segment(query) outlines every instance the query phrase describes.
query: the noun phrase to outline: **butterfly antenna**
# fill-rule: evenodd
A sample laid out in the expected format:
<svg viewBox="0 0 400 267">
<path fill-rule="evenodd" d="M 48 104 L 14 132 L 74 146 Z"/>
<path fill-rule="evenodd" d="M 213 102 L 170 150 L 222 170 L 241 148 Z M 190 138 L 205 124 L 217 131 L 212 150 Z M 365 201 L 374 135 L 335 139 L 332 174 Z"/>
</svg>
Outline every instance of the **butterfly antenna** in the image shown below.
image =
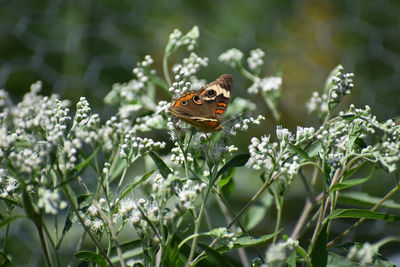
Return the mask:
<svg viewBox="0 0 400 267">
<path fill-rule="evenodd" d="M 239 113 L 234 115 L 230 118 L 222 123 L 221 124 L 221 125 L 225 125 L 225 124 L 238 118 L 239 117 L 240 117 L 245 113 L 243 112 Z"/>
</svg>

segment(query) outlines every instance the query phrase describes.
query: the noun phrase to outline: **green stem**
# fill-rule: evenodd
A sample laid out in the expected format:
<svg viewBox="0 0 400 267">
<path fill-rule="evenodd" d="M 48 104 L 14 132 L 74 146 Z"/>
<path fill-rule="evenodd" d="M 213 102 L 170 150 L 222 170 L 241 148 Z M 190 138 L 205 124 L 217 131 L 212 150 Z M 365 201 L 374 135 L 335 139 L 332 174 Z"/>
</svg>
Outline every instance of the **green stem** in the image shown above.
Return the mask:
<svg viewBox="0 0 400 267">
<path fill-rule="evenodd" d="M 197 246 L 198 236 L 198 235 L 200 228 L 201 221 L 203 213 L 208 197 L 209 194 L 213 185 L 211 182 L 208 186 L 206 194 L 204 200 L 202 204 L 197 218 L 195 222 L 194 238 L 193 238 L 190 252 L 188 260 L 186 266 L 194 266 L 195 262 L 191 262 L 194 256 L 195 251 Z"/>
<path fill-rule="evenodd" d="M 39 234 L 40 240 L 45 256 L 48 266 L 51 267 L 52 265 L 50 258 L 50 257 L 47 244 L 46 241 L 43 231 L 43 229 L 41 225 L 37 223 L 35 223 L 36 226 Z"/>
<path fill-rule="evenodd" d="M 54 251 L 58 266 L 62 266 L 61 263 L 60 256 L 57 248 L 52 238 L 51 237 L 50 233 L 47 228 L 46 224 L 43 224 L 43 227 L 47 237 Z M 57 218 L 55 215 L 55 219 L 57 222 Z M 56 225 L 58 224 L 56 223 L 55 223 Z"/>
<path fill-rule="evenodd" d="M 168 59 L 169 55 L 166 53 L 164 53 L 163 62 L 163 69 L 164 77 L 169 87 L 170 85 L 171 87 L 171 81 L 168 70 Z"/>
<path fill-rule="evenodd" d="M 96 206 L 97 210 L 102 218 L 108 226 L 109 229 L 111 234 L 112 239 L 114 242 L 117 253 L 120 261 L 121 267 L 125 267 L 126 265 L 122 255 L 122 251 L 113 226 L 112 221 L 112 207 L 110 207 L 110 212 L 109 214 L 110 218 L 107 217 L 102 210 L 95 200 L 93 200 L 93 204 Z M 78 180 L 80 184 L 84 190 L 87 194 L 90 194 L 90 192 L 81 178 L 81 177 L 78 176 Z"/>
<path fill-rule="evenodd" d="M 280 113 L 278 111 L 276 106 L 272 100 L 270 100 L 272 99 L 265 94 L 267 93 L 262 93 L 264 100 L 266 103 L 270 111 L 271 111 L 275 121 L 276 121 L 277 124 L 282 124 Z"/>
<path fill-rule="evenodd" d="M 178 246 L 178 249 L 180 249 L 184 244 L 190 240 L 198 237 L 202 235 L 206 235 L 203 233 L 197 233 L 199 234 L 194 234 L 187 237 L 183 240 L 182 240 Z"/>
<path fill-rule="evenodd" d="M 100 254 L 104 257 L 110 266 L 114 266 L 109 258 L 103 249 L 98 241 L 93 235 L 90 230 L 85 224 L 84 220 L 83 219 L 80 215 L 78 209 L 72 200 L 72 198 L 68 191 L 65 187 L 67 186 L 65 184 L 63 187 L 64 196 L 65 195 L 73 210 L 81 224 L 84 228 L 87 233 L 93 242 L 99 250 Z"/>
<path fill-rule="evenodd" d="M 278 203 L 276 203 L 277 215 L 275 229 L 274 233 L 277 233 L 279 230 L 281 222 L 282 214 L 283 201 L 283 197 L 279 197 L 276 193 L 275 197 L 279 199 L 275 201 Z M 275 244 L 279 235 L 275 235 L 273 238 L 272 243 Z"/>
<path fill-rule="evenodd" d="M 264 191 L 267 188 L 279 178 L 282 173 L 283 172 L 278 172 L 275 176 L 270 179 L 266 180 L 263 185 L 256 193 L 246 204 L 232 220 L 227 226 L 227 228 L 231 227 L 243 214 L 248 208 L 254 204 Z"/>
</svg>

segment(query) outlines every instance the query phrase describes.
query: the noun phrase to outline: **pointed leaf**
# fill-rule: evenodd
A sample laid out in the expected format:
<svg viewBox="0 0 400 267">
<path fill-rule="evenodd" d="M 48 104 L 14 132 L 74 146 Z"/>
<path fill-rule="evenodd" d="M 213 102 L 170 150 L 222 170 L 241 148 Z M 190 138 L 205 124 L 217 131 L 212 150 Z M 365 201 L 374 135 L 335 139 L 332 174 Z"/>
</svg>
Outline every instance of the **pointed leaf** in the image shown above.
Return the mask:
<svg viewBox="0 0 400 267">
<path fill-rule="evenodd" d="M 312 160 L 309 156 L 307 152 L 302 149 L 301 147 L 297 146 L 294 145 L 289 143 L 289 148 L 295 153 L 300 155 L 302 159 L 302 161 L 312 161 Z"/>
<path fill-rule="evenodd" d="M 344 257 L 335 253 L 330 252 L 328 256 L 327 266 L 338 267 L 336 266 L 351 267 L 359 267 L 360 265 L 359 263 L 351 261 L 351 260 Z"/>
<path fill-rule="evenodd" d="M 118 202 L 124 198 L 127 195 L 137 186 L 145 181 L 153 174 L 155 170 L 151 170 L 144 175 L 137 181 L 126 185 L 122 191 L 119 197 L 119 201 Z"/>
<path fill-rule="evenodd" d="M 221 253 L 244 247 L 254 246 L 265 242 L 271 239 L 277 235 L 282 231 L 280 230 L 276 232 L 271 234 L 268 234 L 257 237 L 246 235 L 239 236 L 235 241 L 231 241 L 233 242 L 233 247 L 231 248 L 230 249 L 227 245 L 223 243 L 217 247 L 216 250 Z"/>
<path fill-rule="evenodd" d="M 169 174 L 172 174 L 172 172 L 164 162 L 161 158 L 160 158 L 153 152 L 149 152 L 148 154 L 153 160 L 155 164 L 159 170 L 160 174 L 165 178 L 167 178 Z"/>
<path fill-rule="evenodd" d="M 248 231 L 253 229 L 264 219 L 267 212 L 271 206 L 273 202 L 273 196 L 268 192 L 264 192 L 261 196 L 256 203 L 253 204 L 245 213 L 243 217 L 243 221 L 244 227 Z"/>
<path fill-rule="evenodd" d="M 126 160 L 119 157 L 117 157 L 116 161 L 118 162 L 112 164 L 116 166 L 112 166 L 114 167 L 110 169 L 110 183 L 114 181 L 115 179 L 119 178 L 125 167 L 127 163 L 127 161 Z"/>
<path fill-rule="evenodd" d="M 208 264 L 212 264 L 208 266 L 227 266 L 227 267 L 231 266 L 233 267 L 228 258 L 215 249 L 211 248 L 206 244 L 200 243 L 199 241 L 199 244 L 198 244 L 200 248 L 206 251 L 206 253 L 207 257 L 201 258 L 203 259 L 199 261 L 198 265 L 201 265 L 203 260 L 206 260 Z"/>
<path fill-rule="evenodd" d="M 96 155 L 99 149 L 100 149 L 100 145 L 96 147 L 96 148 L 91 155 L 82 162 L 74 167 L 73 169 L 77 171 L 78 171 L 84 168 L 85 166 L 89 164 Z"/>
<path fill-rule="evenodd" d="M 383 213 L 375 212 L 369 210 L 357 209 L 335 209 L 330 215 L 325 218 L 325 221 L 333 219 L 342 218 L 363 218 L 367 219 L 384 220 L 390 222 L 400 222 L 400 216 L 396 215 Z"/>
<path fill-rule="evenodd" d="M 326 234 L 327 223 L 325 223 L 325 224 L 322 228 L 319 233 L 311 254 L 311 262 L 313 266 L 314 267 L 325 267 L 327 263 L 327 261 L 328 253 L 326 243 L 327 245 L 327 232 Z"/>
<path fill-rule="evenodd" d="M 143 246 L 142 241 L 141 239 L 137 239 L 132 241 L 121 244 L 120 243 L 120 247 L 122 252 L 122 258 L 127 259 L 139 256 L 143 254 Z M 111 250 L 110 257 L 110 261 L 113 263 L 118 263 L 120 260 L 116 249 L 114 246 Z"/>
<path fill-rule="evenodd" d="M 76 252 L 75 255 L 76 258 L 81 260 L 82 261 L 87 261 L 92 262 L 99 265 L 99 266 L 104 267 L 106 266 L 106 261 L 103 256 L 91 251 L 78 251 L 80 252 Z"/>
<path fill-rule="evenodd" d="M 220 189 L 230 182 L 230 181 L 233 176 L 235 172 L 235 170 L 233 167 L 230 171 L 230 173 L 224 173 L 224 174 L 221 179 L 217 183 Z"/>
<path fill-rule="evenodd" d="M 18 215 L 13 215 L 3 218 L 2 219 L 0 222 L 0 230 L 3 227 L 8 225 L 14 221 L 21 218 L 27 218 L 27 216 L 23 214 L 16 214 Z"/>
<path fill-rule="evenodd" d="M 339 199 L 337 200 L 341 203 L 355 205 L 360 205 L 369 207 L 374 205 L 381 201 L 381 198 L 376 197 L 368 195 L 367 193 L 350 191 L 352 192 L 343 192 L 339 194 Z M 384 202 L 381 206 L 382 207 L 394 209 L 400 209 L 400 204 L 390 199 Z"/>
<path fill-rule="evenodd" d="M 330 190 L 332 192 L 339 190 L 345 189 L 351 187 L 364 183 L 370 179 L 373 176 L 375 168 L 372 168 L 369 175 L 367 177 L 363 178 L 354 178 L 345 180 L 339 184 L 335 184 Z"/>
<path fill-rule="evenodd" d="M 314 142 L 309 146 L 309 148 L 307 150 L 308 156 L 311 158 L 315 157 L 322 148 L 322 144 L 319 140 Z"/>
<path fill-rule="evenodd" d="M 218 172 L 216 178 L 217 178 L 225 172 L 226 172 L 235 167 L 241 167 L 245 165 L 250 157 L 250 154 L 240 154 L 238 155 L 237 155 L 224 165 Z"/>
</svg>

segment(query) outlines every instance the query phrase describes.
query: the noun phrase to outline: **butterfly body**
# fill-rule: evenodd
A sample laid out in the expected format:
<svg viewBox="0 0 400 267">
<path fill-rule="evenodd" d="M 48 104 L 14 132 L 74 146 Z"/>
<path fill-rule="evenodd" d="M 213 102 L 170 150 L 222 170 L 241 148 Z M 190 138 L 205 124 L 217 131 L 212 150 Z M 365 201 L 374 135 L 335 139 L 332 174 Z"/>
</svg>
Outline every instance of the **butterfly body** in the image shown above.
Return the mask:
<svg viewBox="0 0 400 267">
<path fill-rule="evenodd" d="M 229 105 L 230 101 L 233 83 L 231 74 L 223 74 L 215 81 L 197 90 L 193 90 L 182 93 L 178 98 L 172 100 L 169 110 L 172 114 L 181 120 L 192 125 L 201 131 L 206 132 L 218 131 L 223 128 L 220 123 Z"/>
</svg>

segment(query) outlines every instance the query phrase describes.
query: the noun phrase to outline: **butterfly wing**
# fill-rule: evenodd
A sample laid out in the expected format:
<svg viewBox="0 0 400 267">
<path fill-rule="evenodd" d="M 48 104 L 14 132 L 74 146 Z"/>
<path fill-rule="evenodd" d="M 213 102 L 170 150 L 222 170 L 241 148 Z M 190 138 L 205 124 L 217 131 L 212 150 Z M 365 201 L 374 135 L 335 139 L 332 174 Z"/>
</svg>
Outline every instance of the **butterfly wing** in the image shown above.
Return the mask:
<svg viewBox="0 0 400 267">
<path fill-rule="evenodd" d="M 220 76 L 217 80 L 199 89 L 183 93 L 180 97 L 172 102 L 169 109 L 172 114 L 182 120 L 204 131 L 212 131 L 221 130 L 220 122 L 222 119 L 229 105 L 232 87 L 232 77 L 228 73 Z"/>
</svg>

